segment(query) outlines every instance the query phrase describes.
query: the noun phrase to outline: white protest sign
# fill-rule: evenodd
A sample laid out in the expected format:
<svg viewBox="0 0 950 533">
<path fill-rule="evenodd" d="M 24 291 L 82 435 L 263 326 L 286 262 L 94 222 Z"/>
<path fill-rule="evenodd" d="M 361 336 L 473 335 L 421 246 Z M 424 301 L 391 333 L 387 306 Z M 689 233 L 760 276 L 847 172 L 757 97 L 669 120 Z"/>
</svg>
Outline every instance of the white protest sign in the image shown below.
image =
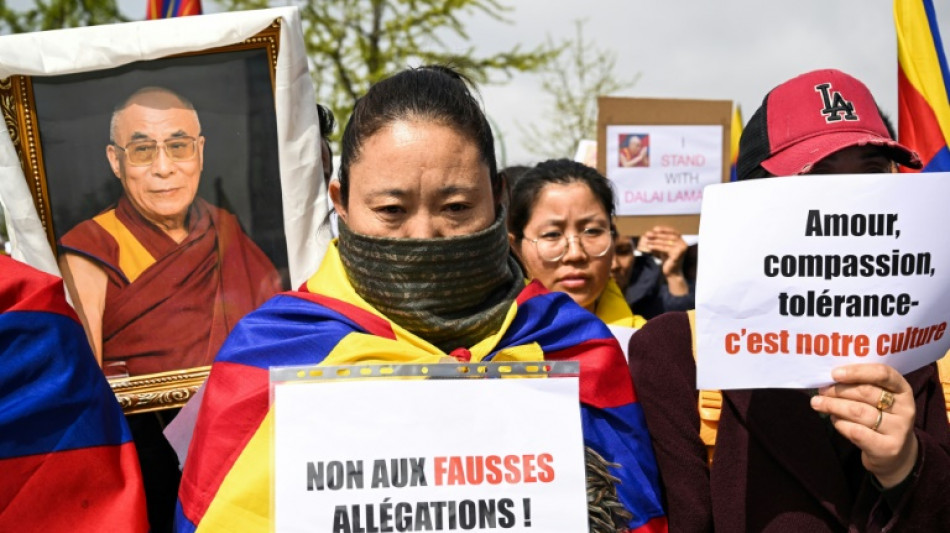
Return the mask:
<svg viewBox="0 0 950 533">
<path fill-rule="evenodd" d="M 540 379 L 333 380 L 325 382 L 288 382 L 272 387 L 275 416 L 275 522 L 277 531 L 346 533 L 504 529 L 509 531 L 572 532 L 588 529 L 583 443 L 576 376 Z"/>
<path fill-rule="evenodd" d="M 703 247 L 698 274 L 696 304 L 698 366 L 697 387 L 705 389 L 757 388 L 809 388 L 831 384 L 830 369 L 849 363 L 885 363 L 904 374 L 940 358 L 950 346 L 950 336 L 946 331 L 950 308 L 950 211 L 945 204 L 950 195 L 950 174 L 907 174 L 795 176 L 706 187 L 700 230 Z"/>
<path fill-rule="evenodd" d="M 660 215 L 699 214 L 702 202 L 704 186 L 722 181 L 722 126 L 716 125 L 690 126 L 612 125 L 607 127 L 606 176 L 614 185 L 617 195 L 617 215 Z"/>
</svg>

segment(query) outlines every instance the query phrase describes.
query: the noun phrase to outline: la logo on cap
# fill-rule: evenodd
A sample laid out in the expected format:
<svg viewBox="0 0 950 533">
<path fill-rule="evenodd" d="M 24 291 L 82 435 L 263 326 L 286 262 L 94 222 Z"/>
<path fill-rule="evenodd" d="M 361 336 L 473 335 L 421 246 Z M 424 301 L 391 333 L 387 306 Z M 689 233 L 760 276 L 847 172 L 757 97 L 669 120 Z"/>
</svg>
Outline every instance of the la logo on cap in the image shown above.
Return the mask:
<svg viewBox="0 0 950 533">
<path fill-rule="evenodd" d="M 820 112 L 824 115 L 827 123 L 837 122 L 842 120 L 855 121 L 860 118 L 854 113 L 854 106 L 852 102 L 845 100 L 839 91 L 831 91 L 831 83 L 823 83 L 815 86 L 815 91 L 820 92 L 824 107 Z M 841 113 L 844 113 L 843 118 Z"/>
</svg>

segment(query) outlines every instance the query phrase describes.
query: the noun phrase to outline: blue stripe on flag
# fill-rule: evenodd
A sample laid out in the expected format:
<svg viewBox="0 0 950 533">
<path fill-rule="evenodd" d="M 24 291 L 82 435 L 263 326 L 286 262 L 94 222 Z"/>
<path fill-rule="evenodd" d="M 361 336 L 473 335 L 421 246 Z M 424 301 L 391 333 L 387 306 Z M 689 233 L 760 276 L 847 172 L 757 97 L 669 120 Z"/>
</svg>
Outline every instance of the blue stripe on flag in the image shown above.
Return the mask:
<svg viewBox="0 0 950 533">
<path fill-rule="evenodd" d="M 338 312 L 313 302 L 291 296 L 277 295 L 242 319 L 228 337 L 220 352 L 222 356 L 215 362 L 231 362 L 266 369 L 271 366 L 318 365 L 347 334 L 365 331 L 359 324 Z M 260 357 L 258 346 L 264 343 L 275 348 L 264 358 Z"/>
<path fill-rule="evenodd" d="M 130 441 L 131 437 L 120 408 L 89 348 L 85 334 L 80 324 L 68 317 L 59 314 L 36 311 L 14 311 L 0 314 L 0 361 L 0 436 L 0 459 L 105 445 L 117 445 Z"/>
<path fill-rule="evenodd" d="M 659 481 L 658 472 L 642 409 L 637 402 L 613 408 L 598 409 L 582 404 L 582 426 L 585 444 L 601 454 L 608 463 L 616 463 L 624 468 L 610 468 L 611 473 L 621 481 L 616 487 L 619 499 L 634 516 L 628 526 L 635 529 L 651 519 L 665 514 L 660 506 Z"/>
</svg>

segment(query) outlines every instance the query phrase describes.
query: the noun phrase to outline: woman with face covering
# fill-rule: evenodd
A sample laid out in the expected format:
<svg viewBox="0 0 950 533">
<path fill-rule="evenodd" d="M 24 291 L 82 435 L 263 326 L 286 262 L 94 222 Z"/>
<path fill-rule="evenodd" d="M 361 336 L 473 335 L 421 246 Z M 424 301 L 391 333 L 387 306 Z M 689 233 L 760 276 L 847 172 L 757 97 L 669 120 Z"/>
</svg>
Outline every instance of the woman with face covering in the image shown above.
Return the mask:
<svg viewBox="0 0 950 533">
<path fill-rule="evenodd" d="M 178 520 L 179 530 L 265 531 L 273 525 L 270 503 L 270 462 L 255 460 L 255 451 L 270 444 L 267 367 L 273 365 L 429 363 L 463 361 L 576 360 L 581 365 L 581 413 L 588 459 L 588 486 L 596 485 L 591 512 L 592 531 L 623 531 L 666 527 L 659 501 L 655 464 L 620 348 L 603 325 L 561 293 L 548 293 L 538 284 L 525 286 L 523 273 L 510 255 L 501 200 L 503 184 L 496 169 L 492 132 L 479 105 L 462 76 L 441 66 L 407 70 L 376 84 L 358 101 L 343 134 L 339 181 L 330 184 L 330 194 L 340 218 L 339 239 L 332 243 L 319 269 L 299 291 L 278 295 L 238 324 L 213 365 L 183 476 Z M 384 409 L 385 399 L 367 398 Z M 606 473 L 592 483 L 592 471 Z"/>
<path fill-rule="evenodd" d="M 549 290 L 564 292 L 579 305 L 592 312 L 608 325 L 639 329 L 646 321 L 642 317 L 633 314 L 611 275 L 615 237 L 611 222 L 614 210 L 613 194 L 608 181 L 595 170 L 583 164 L 565 159 L 542 162 L 524 174 L 512 192 L 509 219 L 509 237 L 513 249 L 525 266 L 529 277 L 540 282 Z"/>
</svg>

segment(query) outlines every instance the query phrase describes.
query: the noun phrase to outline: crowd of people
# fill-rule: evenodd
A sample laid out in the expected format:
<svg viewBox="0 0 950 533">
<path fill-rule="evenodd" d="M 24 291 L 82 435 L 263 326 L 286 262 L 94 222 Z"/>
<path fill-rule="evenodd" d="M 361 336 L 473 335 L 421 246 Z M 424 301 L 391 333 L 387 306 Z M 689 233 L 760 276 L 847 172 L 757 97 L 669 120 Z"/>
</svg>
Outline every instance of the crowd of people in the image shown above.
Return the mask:
<svg viewBox="0 0 950 533">
<path fill-rule="evenodd" d="M 562 158 L 520 168 L 497 169 L 493 132 L 469 81 L 448 67 L 430 66 L 405 70 L 377 83 L 359 100 L 343 130 L 338 176 L 333 176 L 329 142 L 321 140 L 323 167 L 339 230 L 317 271 L 297 290 L 279 293 L 279 281 L 268 260 L 243 282 L 253 289 L 242 308 L 171 317 L 226 328 L 200 349 L 216 351 L 180 477 L 132 490 L 149 465 L 129 463 L 129 441 L 144 447 L 143 424 L 130 416 L 131 434 L 112 403 L 83 399 L 114 427 L 108 444 L 123 452 L 94 456 L 85 467 L 122 461 L 132 484 L 104 483 L 130 510 L 127 531 L 143 530 L 144 499 L 152 531 L 265 531 L 273 528 L 271 447 L 273 423 L 267 368 L 280 365 L 533 361 L 577 361 L 580 365 L 580 406 L 588 481 L 590 532 L 721 531 L 938 531 L 950 528 L 950 428 L 936 363 L 904 375 L 883 364 L 842 365 L 833 371 L 834 385 L 818 390 L 697 391 L 694 318 L 697 252 L 674 227 L 658 226 L 637 236 L 618 235 L 611 184 L 593 168 Z M 160 263 L 193 251 L 206 232 L 226 225 L 228 218 L 194 196 L 204 143 L 195 110 L 183 97 L 162 88 L 145 88 L 117 106 L 108 157 L 126 192 L 115 209 L 84 223 L 63 239 L 63 267 L 81 289 L 74 296 L 92 345 L 68 364 L 95 369 L 96 355 L 107 372 L 130 372 L 162 354 L 135 349 L 157 326 L 133 324 L 163 309 L 134 312 L 119 299 L 156 260 L 163 271 L 151 275 L 176 306 L 165 279 L 179 275 L 183 301 L 214 301 L 214 295 L 194 299 L 198 276 Z M 785 81 L 768 93 L 743 133 L 737 167 L 740 180 L 811 174 L 868 174 L 921 166 L 917 154 L 895 141 L 869 90 L 858 80 L 837 70 L 820 70 Z M 42 339 L 42 332 L 23 333 L 26 321 L 9 321 L 31 295 L 22 286 L 47 286 L 50 280 L 0 264 L 27 283 L 0 282 L 0 338 Z M 62 316 L 55 336 L 84 334 L 60 290 L 42 298 Z M 828 121 L 815 88 L 826 84 L 850 108 L 848 121 Z M 72 512 L 88 523 L 117 523 L 101 497 Z M 147 186 L 157 173 L 173 175 L 181 165 L 185 189 L 154 191 Z M 649 149 L 634 135 L 624 147 L 625 166 L 645 165 Z M 209 254 L 230 261 L 213 247 L 190 264 L 209 271 L 234 265 L 203 259 Z M 717 416 L 709 420 L 698 407 L 709 394 L 718 398 Z M 0 417 L 0 427 L 11 436 L 24 417 Z M 323 135 L 333 127 L 333 116 L 323 107 L 318 114 Z M 129 327 L 112 317 L 120 311 L 131 315 Z M 122 248 L 133 249 L 139 262 L 124 260 Z M 594 495 L 592 472 L 604 472 L 599 486 Z M 242 258 L 260 257 L 249 242 Z M 18 489 L 0 481 L 0 495 Z M 242 243 L 238 227 L 228 243 Z M 0 505 L 0 529 L 9 524 Z M 171 341 L 168 351 L 185 349 Z M 28 484 L 26 473 L 13 481 Z"/>
</svg>

